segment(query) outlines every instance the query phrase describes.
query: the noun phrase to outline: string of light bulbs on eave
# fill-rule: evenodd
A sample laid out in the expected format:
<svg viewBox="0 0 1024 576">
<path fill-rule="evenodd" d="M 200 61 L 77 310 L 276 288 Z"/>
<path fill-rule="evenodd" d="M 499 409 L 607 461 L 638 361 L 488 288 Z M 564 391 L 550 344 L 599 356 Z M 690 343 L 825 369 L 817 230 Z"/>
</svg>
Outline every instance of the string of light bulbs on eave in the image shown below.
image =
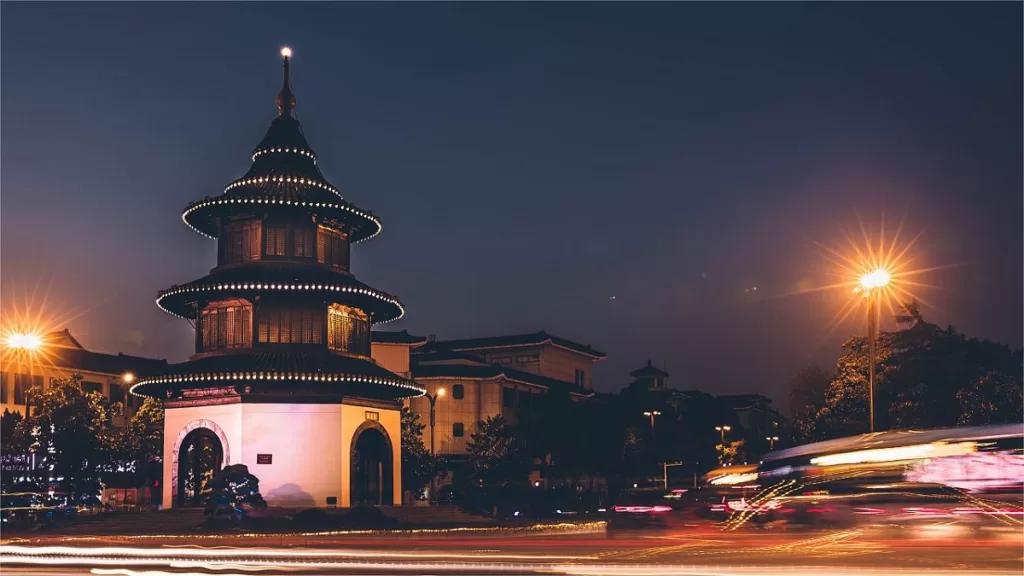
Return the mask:
<svg viewBox="0 0 1024 576">
<path fill-rule="evenodd" d="M 391 386 L 415 391 L 422 395 L 426 392 L 425 388 L 410 383 L 406 381 L 386 378 L 344 374 L 330 374 L 295 372 L 226 372 L 222 373 L 203 373 L 191 375 L 169 376 L 141 379 L 129 389 L 130 393 L 136 396 L 144 396 L 135 392 L 139 386 L 154 384 L 171 384 L 212 381 L 296 381 L 327 382 L 352 382 Z"/>
<path fill-rule="evenodd" d="M 255 283 L 227 283 L 203 285 L 186 285 L 159 292 L 156 302 L 161 309 L 179 318 L 189 319 L 164 307 L 161 302 L 164 298 L 183 293 L 191 293 L 195 292 L 249 290 L 324 291 L 348 293 L 366 295 L 399 308 L 399 314 L 392 318 L 377 321 L 373 324 L 382 324 L 394 321 L 404 316 L 404 307 L 398 299 L 379 291 L 367 288 L 324 284 L 298 284 L 264 283 Z"/>
<path fill-rule="evenodd" d="M 314 166 L 317 162 L 315 155 L 309 150 L 297 148 L 289 148 L 275 147 L 273 148 L 269 148 L 259 149 L 254 152 L 252 156 L 252 161 L 255 161 L 256 158 L 264 154 L 271 153 L 293 153 L 303 155 L 313 160 Z"/>
<path fill-rule="evenodd" d="M 334 187 L 315 179 L 298 176 L 260 176 L 237 180 L 228 185 L 224 191 L 225 193 L 234 188 L 241 186 L 246 186 L 255 184 L 278 183 L 291 183 L 317 187 L 331 192 L 339 197 L 339 199 L 343 199 L 342 194 Z"/>
<path fill-rule="evenodd" d="M 346 211 L 373 222 L 377 229 L 368 236 L 352 243 L 359 243 L 370 239 L 382 232 L 382 222 L 371 213 L 358 209 L 348 204 L 336 204 L 324 202 L 297 201 L 266 197 L 242 198 L 222 198 L 206 199 L 194 202 L 188 205 L 182 215 L 183 222 L 196 232 L 208 238 L 215 239 L 217 238 L 201 230 L 188 221 L 188 216 L 192 213 L 203 208 L 216 205 L 245 204 L 278 205 L 312 208 L 325 208 Z"/>
</svg>

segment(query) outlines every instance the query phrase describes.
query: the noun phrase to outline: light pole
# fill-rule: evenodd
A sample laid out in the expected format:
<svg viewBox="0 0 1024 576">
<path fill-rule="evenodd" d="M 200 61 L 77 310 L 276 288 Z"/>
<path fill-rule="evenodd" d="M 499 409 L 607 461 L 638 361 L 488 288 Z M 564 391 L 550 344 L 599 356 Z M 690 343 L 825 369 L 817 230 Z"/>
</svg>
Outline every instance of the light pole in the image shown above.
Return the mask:
<svg viewBox="0 0 1024 576">
<path fill-rule="evenodd" d="M 642 414 L 650 418 L 650 424 L 652 432 L 653 433 L 655 426 L 655 418 L 661 414 L 661 411 L 646 411 Z"/>
<path fill-rule="evenodd" d="M 435 405 L 437 399 L 445 395 L 445 388 L 439 388 L 433 395 L 429 394 L 426 394 L 430 404 L 429 424 L 430 428 L 430 452 L 432 456 L 435 453 L 434 446 Z"/>
<path fill-rule="evenodd" d="M 722 446 L 724 447 L 725 443 L 725 436 L 726 432 L 731 431 L 731 426 L 727 425 L 722 425 L 717 427 L 716 425 L 715 430 L 720 432 Z"/>
<path fill-rule="evenodd" d="M 869 395 L 869 432 L 875 432 L 874 417 L 875 412 L 874 405 L 874 384 L 876 367 L 878 320 L 878 311 L 877 302 L 883 288 L 888 285 L 891 279 L 891 274 L 883 268 L 879 268 L 862 276 L 859 289 L 864 292 L 864 296 L 868 302 L 868 329 L 869 351 L 869 377 L 868 381 Z"/>
<path fill-rule="evenodd" d="M 770 436 L 765 438 L 770 442 L 770 450 L 774 450 L 774 443 L 779 440 L 779 436 Z"/>
</svg>

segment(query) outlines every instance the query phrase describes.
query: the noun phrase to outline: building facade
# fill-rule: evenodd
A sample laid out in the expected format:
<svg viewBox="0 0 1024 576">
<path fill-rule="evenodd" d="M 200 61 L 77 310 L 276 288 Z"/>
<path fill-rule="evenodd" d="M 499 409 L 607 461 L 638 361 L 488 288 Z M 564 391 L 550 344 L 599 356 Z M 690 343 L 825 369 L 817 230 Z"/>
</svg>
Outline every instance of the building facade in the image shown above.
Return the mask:
<svg viewBox="0 0 1024 576">
<path fill-rule="evenodd" d="M 344 200 L 319 170 L 318 159 L 292 112 L 297 102 L 290 86 L 290 52 L 284 52 L 284 81 L 276 100 L 279 113 L 254 151 L 249 172 L 229 184 L 221 195 L 188 204 L 181 217 L 193 230 L 217 241 L 217 264 L 206 277 L 161 291 L 156 302 L 163 310 L 192 322 L 195 328 L 195 355 L 157 374 L 141 377 L 131 390 L 133 394 L 162 398 L 165 408 L 163 500 L 165 507 L 199 505 L 201 482 L 226 465 L 245 464 L 260 480 L 261 494 L 271 506 L 299 507 L 398 503 L 401 498 L 400 410 L 404 399 L 422 394 L 424 389 L 408 378 L 409 367 L 383 342 L 374 361 L 370 326 L 400 318 L 405 312 L 398 299 L 356 280 L 350 265 L 350 245 L 373 238 L 382 229 L 378 217 Z"/>
<path fill-rule="evenodd" d="M 433 443 L 435 453 L 447 456 L 461 456 L 467 454 L 467 444 L 478 422 L 498 415 L 514 425 L 527 422 L 535 414 L 542 395 L 555 391 L 568 394 L 575 399 L 583 399 L 592 395 L 593 364 L 606 355 L 588 346 L 542 332 L 532 334 L 440 341 L 436 341 L 411 349 L 411 375 L 433 396 L 444 390 L 434 403 L 435 416 L 433 430 L 428 426 L 424 431 L 427 447 Z M 426 397 L 410 398 L 409 408 L 420 415 L 422 423 L 430 423 L 430 400 Z"/>
<path fill-rule="evenodd" d="M 82 388 L 88 392 L 98 392 L 111 403 L 122 403 L 127 411 L 121 418 L 128 417 L 141 401 L 138 397 L 132 396 L 128 392 L 138 375 L 158 372 L 167 366 L 167 361 L 121 354 L 108 354 L 86 350 L 66 329 L 42 336 L 39 348 L 30 352 L 16 349 L 5 351 L 0 373 L 0 411 L 18 412 L 25 416 L 30 388 L 37 387 L 44 389 L 49 386 L 51 381 L 68 378 L 76 374 L 82 376 Z"/>
</svg>

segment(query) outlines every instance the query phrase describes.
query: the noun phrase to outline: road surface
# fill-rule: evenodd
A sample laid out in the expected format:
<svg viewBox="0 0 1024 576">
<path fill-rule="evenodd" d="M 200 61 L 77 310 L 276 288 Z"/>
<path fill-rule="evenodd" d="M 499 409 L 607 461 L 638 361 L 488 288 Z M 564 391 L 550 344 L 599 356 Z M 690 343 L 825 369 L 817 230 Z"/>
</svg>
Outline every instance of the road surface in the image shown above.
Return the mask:
<svg viewBox="0 0 1024 576">
<path fill-rule="evenodd" d="M 95 576 L 165 576 L 169 573 L 233 575 L 272 574 L 543 574 L 630 576 L 670 574 L 743 576 L 816 574 L 836 576 L 894 575 L 944 576 L 957 574 L 1020 575 L 1024 570 L 1024 537 L 1019 526 L 965 533 L 959 526 L 941 525 L 896 531 L 868 527 L 797 532 L 767 529 L 727 531 L 705 525 L 660 532 L 607 533 L 603 527 L 571 531 L 543 531 L 399 532 L 387 534 L 259 535 L 164 537 L 125 536 L 5 538 L 0 550 L 4 575 L 87 574 Z"/>
</svg>

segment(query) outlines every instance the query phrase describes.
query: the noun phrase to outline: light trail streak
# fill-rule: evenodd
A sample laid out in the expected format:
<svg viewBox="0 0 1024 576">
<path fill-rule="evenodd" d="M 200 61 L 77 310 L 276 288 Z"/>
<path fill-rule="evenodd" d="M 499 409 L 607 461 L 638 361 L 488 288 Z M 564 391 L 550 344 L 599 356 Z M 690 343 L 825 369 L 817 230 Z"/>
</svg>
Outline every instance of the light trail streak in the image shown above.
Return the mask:
<svg viewBox="0 0 1024 576">
<path fill-rule="evenodd" d="M 471 527 L 410 529 L 376 530 L 340 530 L 308 532 L 274 533 L 206 534 L 142 534 L 99 536 L 67 536 L 57 538 L 62 542 L 89 542 L 111 540 L 123 541 L 173 539 L 186 540 L 234 540 L 238 538 L 254 539 L 258 538 L 271 539 L 330 537 L 341 536 L 373 536 L 377 535 L 402 536 L 465 534 L 476 534 L 485 535 L 496 533 L 540 535 L 550 534 L 567 535 L 590 534 L 603 532 L 607 527 L 607 521 L 594 521 L 592 522 L 569 522 L 542 524 L 518 527 L 497 527 L 491 526 Z M 30 542 L 39 540 L 35 538 L 10 539 L 9 542 Z"/>
<path fill-rule="evenodd" d="M 433 558 L 442 559 L 533 560 L 584 560 L 596 558 L 589 555 L 543 555 L 492 553 L 457 553 L 417 551 L 413 552 L 392 552 L 361 549 L 347 550 L 288 550 L 265 548 L 157 548 L 103 547 L 89 548 L 62 546 L 45 546 L 37 547 L 6 545 L 0 547 L 0 558 L 11 558 L 27 556 L 38 557 L 59 557 L 68 556 L 82 558 L 117 556 L 144 558 L 163 558 L 172 557 L 194 559 L 251 558 L 284 559 L 319 558 L 366 558 L 407 559 Z"/>
</svg>

